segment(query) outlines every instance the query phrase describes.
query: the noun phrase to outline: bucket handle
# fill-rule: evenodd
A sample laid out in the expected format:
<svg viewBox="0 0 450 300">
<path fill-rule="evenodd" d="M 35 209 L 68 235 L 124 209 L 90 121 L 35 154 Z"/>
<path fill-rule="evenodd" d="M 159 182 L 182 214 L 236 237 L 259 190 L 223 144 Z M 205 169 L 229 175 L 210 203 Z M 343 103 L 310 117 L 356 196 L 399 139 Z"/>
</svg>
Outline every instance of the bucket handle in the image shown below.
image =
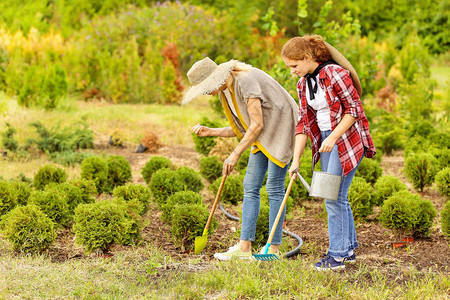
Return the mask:
<svg viewBox="0 0 450 300">
<path fill-rule="evenodd" d="M 313 174 L 314 170 L 314 162 L 316 155 L 320 153 L 319 151 L 315 151 L 317 152 L 313 155 L 312 164 L 311 174 Z M 342 169 L 342 173 L 341 177 L 343 178 L 344 177 L 343 173 L 344 175 L 345 163 L 345 159 L 344 162 L 344 167 Z M 338 154 L 340 154 L 342 153 L 338 150 L 337 149 Z"/>
</svg>

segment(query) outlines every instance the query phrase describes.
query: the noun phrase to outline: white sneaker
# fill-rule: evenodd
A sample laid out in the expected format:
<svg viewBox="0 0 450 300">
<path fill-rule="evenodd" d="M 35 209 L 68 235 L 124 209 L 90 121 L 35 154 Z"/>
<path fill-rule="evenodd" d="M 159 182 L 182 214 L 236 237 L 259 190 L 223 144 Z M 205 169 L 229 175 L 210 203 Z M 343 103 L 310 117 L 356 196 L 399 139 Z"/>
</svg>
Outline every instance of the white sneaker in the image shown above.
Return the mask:
<svg viewBox="0 0 450 300">
<path fill-rule="evenodd" d="M 252 260 L 254 259 L 252 255 L 251 251 L 247 252 L 242 251 L 240 247 L 239 243 L 235 245 L 231 247 L 230 247 L 228 251 L 223 253 L 215 253 L 214 256 L 217 259 L 223 261 L 234 259 Z"/>
</svg>

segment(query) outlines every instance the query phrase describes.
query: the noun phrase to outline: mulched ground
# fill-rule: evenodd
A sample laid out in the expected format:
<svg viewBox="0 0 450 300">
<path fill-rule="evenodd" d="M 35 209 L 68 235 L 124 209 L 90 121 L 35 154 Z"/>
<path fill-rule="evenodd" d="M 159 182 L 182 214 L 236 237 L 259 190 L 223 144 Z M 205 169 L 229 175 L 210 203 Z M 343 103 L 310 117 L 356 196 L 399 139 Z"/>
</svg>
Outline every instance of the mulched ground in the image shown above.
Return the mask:
<svg viewBox="0 0 450 300">
<path fill-rule="evenodd" d="M 440 196 L 435 190 L 428 188 L 420 196 L 431 200 L 438 212 L 438 216 L 433 227 L 431 236 L 427 238 L 417 238 L 406 247 L 395 249 L 392 244 L 396 240 L 393 234 L 378 223 L 377 218 L 380 208 L 374 208 L 374 214 L 370 216 L 366 222 L 357 224 L 357 235 L 360 246 L 356 251 L 358 263 L 362 263 L 369 267 L 385 271 L 387 275 L 392 271 L 396 271 L 414 266 L 417 270 L 438 271 L 449 274 L 450 254 L 449 239 L 445 239 L 440 230 L 440 211 L 445 203 L 445 199 Z M 209 236 L 207 246 L 200 256 L 196 256 L 191 252 L 183 253 L 181 249 L 175 246 L 170 235 L 170 227 L 160 220 L 160 212 L 154 207 L 146 216 L 148 224 L 143 231 L 144 243 L 151 243 L 176 260 L 187 260 L 200 257 L 203 263 L 213 260 L 214 253 L 225 251 L 237 242 L 238 238 L 235 233 L 240 223 L 229 219 L 218 208 L 215 213 L 215 217 L 219 222 L 219 227 L 214 234 Z M 304 243 L 298 254 L 288 259 L 317 258 L 328 248 L 328 234 L 324 219 L 320 216 L 322 212 L 322 200 L 317 200 L 302 201 L 302 208 L 297 208 L 292 218 L 286 221 L 286 229 L 300 236 Z M 134 183 L 145 184 L 140 172 L 148 160 L 155 155 L 168 157 L 176 166 L 188 166 L 198 171 L 200 155 L 190 148 L 184 147 L 163 147 L 156 153 L 135 153 L 133 146 L 119 149 L 104 146 L 101 151 L 125 156 L 132 166 Z M 81 248 L 75 247 L 73 243 L 74 237 L 70 231 L 66 231 L 59 235 L 56 246 L 49 252 L 54 261 L 63 261 L 69 259 L 80 259 L 86 257 Z M 384 174 L 391 174 L 399 177 L 412 189 L 410 184 L 406 180 L 403 173 L 403 158 L 402 153 L 397 153 L 393 156 L 384 157 L 382 163 Z M 212 205 L 215 196 L 208 191 L 203 191 L 204 200 Z M 227 207 L 228 212 L 235 216 L 239 216 L 240 207 Z M 119 246 L 111 250 L 112 254 L 120 252 L 125 246 Z M 357 266 L 347 266 L 347 271 L 358 268 Z M 292 247 L 296 246 L 296 240 L 292 240 Z"/>
</svg>

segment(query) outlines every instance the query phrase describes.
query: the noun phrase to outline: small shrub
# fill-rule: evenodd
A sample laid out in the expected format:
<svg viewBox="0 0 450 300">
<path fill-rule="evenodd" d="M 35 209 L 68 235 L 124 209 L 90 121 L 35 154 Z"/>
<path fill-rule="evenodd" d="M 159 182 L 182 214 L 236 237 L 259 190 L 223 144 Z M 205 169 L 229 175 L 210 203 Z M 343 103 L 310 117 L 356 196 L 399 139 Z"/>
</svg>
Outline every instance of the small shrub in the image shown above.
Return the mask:
<svg viewBox="0 0 450 300">
<path fill-rule="evenodd" d="M 432 184 L 435 176 L 437 172 L 436 159 L 429 153 L 418 153 L 412 155 L 405 160 L 405 171 L 406 175 L 413 185 L 416 188 L 422 191 L 424 187 Z"/>
<path fill-rule="evenodd" d="M 442 232 L 446 237 L 450 237 L 450 201 L 447 201 L 444 207 L 441 212 L 441 222 Z"/>
<path fill-rule="evenodd" d="M 360 164 L 356 171 L 355 176 L 361 177 L 365 179 L 365 181 L 373 185 L 382 174 L 383 170 L 380 165 L 376 160 L 370 159 L 363 159 Z"/>
<path fill-rule="evenodd" d="M 436 211 L 429 200 L 423 200 L 419 195 L 410 193 L 409 191 L 400 191 L 395 193 L 385 201 L 380 211 L 379 220 L 384 227 L 389 228 L 399 235 L 405 235 L 428 236 L 434 219 L 436 215 Z"/>
<path fill-rule="evenodd" d="M 394 150 L 398 150 L 403 148 L 403 142 L 401 138 L 398 138 L 403 136 L 403 130 L 399 128 L 395 127 L 382 132 L 377 132 L 374 136 L 374 140 L 377 148 L 380 148 L 387 156 L 392 155 Z"/>
<path fill-rule="evenodd" d="M 142 145 L 147 148 L 147 151 L 152 152 L 154 152 L 163 146 L 160 142 L 158 137 L 155 133 L 151 132 L 149 132 L 142 138 L 141 143 Z"/>
<path fill-rule="evenodd" d="M 443 197 L 444 195 L 447 199 L 447 201 L 450 197 L 450 167 L 446 167 L 437 173 L 435 177 L 435 182 L 439 192 Z"/>
<path fill-rule="evenodd" d="M 106 160 L 102 158 L 97 156 L 92 156 L 94 157 L 89 157 L 84 160 L 81 165 L 81 178 L 89 180 L 92 180 L 95 184 L 97 191 L 99 194 L 103 192 L 108 179 L 108 164 Z"/>
<path fill-rule="evenodd" d="M 373 193 L 373 188 L 371 184 L 367 182 L 364 178 L 355 176 L 349 189 L 348 193 L 348 197 L 354 218 L 358 220 L 362 220 L 364 219 L 373 212 L 373 205 L 372 201 Z"/>
<path fill-rule="evenodd" d="M 51 186 L 43 191 L 37 191 L 32 194 L 29 199 L 29 203 L 33 204 L 39 207 L 41 211 L 45 213 L 51 220 L 57 224 L 67 227 L 69 226 L 72 219 L 72 215 L 70 211 L 69 205 L 66 200 L 67 195 L 65 191 L 57 186 Z"/>
<path fill-rule="evenodd" d="M 67 167 L 74 166 L 81 164 L 83 160 L 89 157 L 96 155 L 92 152 L 79 152 L 65 151 L 63 152 L 56 152 L 49 155 L 52 161 L 53 162 Z"/>
<path fill-rule="evenodd" d="M 7 213 L 17 206 L 17 196 L 14 190 L 9 182 L 2 180 L 0 180 L 0 216 L 1 216 Z"/>
<path fill-rule="evenodd" d="M 82 190 L 78 187 L 70 183 L 64 182 L 66 183 L 56 184 L 53 183 L 46 186 L 45 191 L 51 191 L 55 193 L 61 193 L 64 197 L 65 200 L 68 205 L 70 213 L 72 214 L 77 206 L 82 203 L 84 203 L 84 200 L 82 194 Z"/>
<path fill-rule="evenodd" d="M 234 205 L 243 200 L 243 184 L 241 180 L 238 176 L 234 175 L 229 175 L 226 180 L 222 192 L 220 196 L 221 201 L 225 203 L 229 203 Z M 215 194 L 217 194 L 220 185 L 221 179 L 218 179 L 211 184 L 210 183 L 209 189 Z"/>
<path fill-rule="evenodd" d="M 33 190 L 29 183 L 21 181 L 15 180 L 10 183 L 10 186 L 13 191 L 14 189 L 14 193 L 16 196 L 18 206 L 19 205 L 26 205 L 31 194 Z"/>
<path fill-rule="evenodd" d="M 161 207 L 162 213 L 161 219 L 165 222 L 171 225 L 172 219 L 172 211 L 175 206 L 180 205 L 187 204 L 204 205 L 202 196 L 198 193 L 193 191 L 182 191 L 174 194 L 168 197 L 166 203 Z"/>
<path fill-rule="evenodd" d="M 33 183 L 34 187 L 38 190 L 42 190 L 50 183 L 61 183 L 65 182 L 67 178 L 67 174 L 64 169 L 57 167 L 56 166 L 51 164 L 48 164 L 40 168 L 34 177 Z"/>
<path fill-rule="evenodd" d="M 183 190 L 188 191 L 200 192 L 204 187 L 204 184 L 202 183 L 201 176 L 194 170 L 188 167 L 181 167 L 176 170 L 176 174 L 178 175 L 179 179 L 183 184 Z"/>
<path fill-rule="evenodd" d="M 116 187 L 113 191 L 113 196 L 116 198 L 122 198 L 127 202 L 136 201 L 139 203 L 135 203 L 138 209 L 137 212 L 140 215 L 144 215 L 148 211 L 149 207 L 150 197 L 151 197 L 150 190 L 147 186 L 141 185 L 137 185 L 130 183 L 122 186 Z"/>
<path fill-rule="evenodd" d="M 15 140 L 14 135 L 17 132 L 15 128 L 13 127 L 8 123 L 6 123 L 7 129 L 6 131 L 2 133 L 2 146 L 6 149 L 15 152 L 18 148 L 18 142 Z"/>
<path fill-rule="evenodd" d="M 182 204 L 180 205 L 175 205 L 172 210 L 172 218 L 171 232 L 176 244 L 180 245 L 182 253 L 186 250 L 193 249 L 194 245 L 195 236 L 202 236 L 205 225 L 209 216 L 209 212 L 204 204 Z M 213 234 L 219 223 L 213 218 L 209 228 L 209 234 Z"/>
<path fill-rule="evenodd" d="M 105 189 L 110 193 L 115 187 L 123 185 L 132 179 L 131 165 L 123 156 L 113 155 L 114 156 L 109 156 L 106 160 L 107 163 L 108 177 Z"/>
<path fill-rule="evenodd" d="M 76 236 L 75 241 L 78 244 L 83 246 L 87 253 L 100 249 L 106 253 L 113 244 L 131 244 L 139 238 L 140 233 L 139 228 L 135 220 L 129 217 L 124 207 L 115 201 L 104 200 L 95 203 L 79 205 L 76 209 L 74 219 L 75 223 L 73 229 Z"/>
<path fill-rule="evenodd" d="M 199 153 L 205 156 L 207 156 L 216 143 L 216 138 L 214 137 L 200 137 L 198 136 L 194 133 L 192 133 L 193 140 L 195 145 L 195 150 Z M 214 128 L 219 126 L 214 122 L 210 120 L 206 117 L 203 117 L 199 123 L 204 126 Z"/>
<path fill-rule="evenodd" d="M 175 193 L 183 190 L 184 184 L 180 180 L 178 174 L 174 171 L 164 168 L 162 169 L 160 169 L 153 174 L 149 187 L 154 200 L 158 205 L 160 207 L 164 204 L 169 196 Z"/>
<path fill-rule="evenodd" d="M 432 146 L 426 151 L 430 153 L 436 158 L 437 162 L 438 169 L 443 169 L 450 165 L 450 148 L 437 148 L 434 146 Z"/>
<path fill-rule="evenodd" d="M 2 217 L 0 223 L 0 229 L 5 238 L 11 243 L 14 250 L 17 251 L 29 253 L 39 252 L 49 248 L 55 240 L 57 236 L 53 223 L 50 218 L 45 215 L 36 205 L 28 205 L 26 206 L 19 206 Z"/>
<path fill-rule="evenodd" d="M 173 165 L 172 163 L 168 158 L 159 156 L 154 156 L 148 161 L 142 170 L 142 175 L 146 183 L 149 184 L 151 180 L 153 174 L 160 169 L 164 168 L 173 169 Z"/>
<path fill-rule="evenodd" d="M 407 186 L 397 177 L 392 175 L 385 175 L 380 177 L 377 181 L 374 186 L 375 190 L 375 195 L 374 193 L 373 201 L 374 205 L 381 206 L 386 199 L 391 196 L 395 192 L 403 190 L 407 190 Z"/>
<path fill-rule="evenodd" d="M 83 203 L 90 203 L 95 202 L 95 197 L 97 194 L 97 190 L 94 182 L 95 181 L 82 178 L 78 179 L 74 179 L 69 181 L 69 183 L 77 187 L 81 190 L 81 194 L 83 201 Z"/>
<path fill-rule="evenodd" d="M 222 163 L 217 156 L 211 156 L 207 157 L 201 157 L 200 159 L 200 163 L 199 167 L 200 169 L 200 173 L 204 178 L 210 182 L 214 181 L 222 175 L 223 164 Z"/>
</svg>

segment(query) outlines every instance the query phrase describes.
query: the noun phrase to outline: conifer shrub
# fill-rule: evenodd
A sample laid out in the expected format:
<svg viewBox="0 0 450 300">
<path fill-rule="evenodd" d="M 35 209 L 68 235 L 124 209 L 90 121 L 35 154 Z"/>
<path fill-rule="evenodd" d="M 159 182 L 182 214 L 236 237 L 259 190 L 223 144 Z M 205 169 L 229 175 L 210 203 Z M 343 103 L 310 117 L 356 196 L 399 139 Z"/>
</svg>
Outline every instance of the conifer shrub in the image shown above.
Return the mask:
<svg viewBox="0 0 450 300">
<path fill-rule="evenodd" d="M 442 196 L 446 197 L 447 200 L 450 199 L 450 167 L 446 167 L 438 172 L 435 177 L 435 183 L 439 192 Z"/>
<path fill-rule="evenodd" d="M 125 157 L 118 155 L 112 155 L 114 156 L 109 156 L 106 160 L 107 163 L 108 177 L 105 189 L 110 193 L 115 187 L 123 185 L 132 180 L 131 164 L 127 161 Z"/>
<path fill-rule="evenodd" d="M 73 179 L 69 181 L 69 183 L 77 187 L 81 190 L 81 194 L 83 201 L 83 203 L 90 203 L 95 202 L 95 196 L 97 195 L 97 191 L 95 183 L 93 180 L 89 180 L 84 178 L 80 178 L 76 179 Z"/>
<path fill-rule="evenodd" d="M 357 220 L 363 220 L 369 215 L 373 212 L 373 204 L 372 200 L 373 194 L 373 188 L 371 184 L 367 182 L 364 178 L 355 176 L 352 181 L 351 185 L 348 192 L 348 197 L 354 218 Z"/>
<path fill-rule="evenodd" d="M 182 251 L 186 250 L 193 249 L 196 236 L 202 236 L 204 228 L 209 216 L 209 212 L 204 204 L 182 204 L 180 205 L 175 205 L 172 210 L 171 221 L 172 219 L 171 231 L 175 244 L 180 246 Z M 218 226 L 218 222 L 213 218 L 209 228 L 209 234 L 212 234 Z"/>
<path fill-rule="evenodd" d="M 172 163 L 168 158 L 160 156 L 154 156 L 147 162 L 142 170 L 142 175 L 146 183 L 149 184 L 151 180 L 153 174 L 160 169 L 164 168 L 173 169 L 174 167 Z"/>
<path fill-rule="evenodd" d="M 442 232 L 446 237 L 450 237 L 450 201 L 447 201 L 443 208 L 441 212 L 441 224 Z"/>
<path fill-rule="evenodd" d="M 222 175 L 223 164 L 219 159 L 217 156 L 205 156 L 200 158 L 200 166 L 199 164 L 200 173 L 204 178 L 210 182 L 210 183 L 214 181 Z"/>
<path fill-rule="evenodd" d="M 2 180 L 0 180 L 0 216 L 1 216 L 7 213 L 17 206 L 17 194 L 9 182 Z"/>
<path fill-rule="evenodd" d="M 81 204 L 75 210 L 73 230 L 76 236 L 75 242 L 84 247 L 87 253 L 98 250 L 105 252 L 109 251 L 114 244 L 127 245 L 132 244 L 139 240 L 140 234 L 139 227 L 135 219 L 131 218 L 128 214 L 126 208 L 118 201 L 103 200 L 98 202 L 87 204 Z"/>
<path fill-rule="evenodd" d="M 431 153 L 436 159 L 437 161 L 437 165 L 439 170 L 443 169 L 450 165 L 450 148 L 438 148 L 434 146 L 431 146 L 428 150 L 427 152 Z"/>
<path fill-rule="evenodd" d="M 406 158 L 405 163 L 405 173 L 407 177 L 416 189 L 423 191 L 424 187 L 432 184 L 435 176 L 437 172 L 437 162 L 433 155 L 429 153 L 416 153 Z"/>
<path fill-rule="evenodd" d="M 355 174 L 355 176 L 361 177 L 365 179 L 365 181 L 373 185 L 381 175 L 382 175 L 383 171 L 380 165 L 376 160 L 372 159 L 362 159 L 362 160 Z"/>
<path fill-rule="evenodd" d="M 377 181 L 374 186 L 375 190 L 373 200 L 374 205 L 381 206 L 386 199 L 391 196 L 395 192 L 403 190 L 407 190 L 407 186 L 397 177 L 392 175 L 382 175 Z"/>
<path fill-rule="evenodd" d="M 52 164 L 46 164 L 38 169 L 38 170 L 34 177 L 33 182 L 34 187 L 38 190 L 42 190 L 50 183 L 61 183 L 65 182 L 67 178 L 67 174 L 64 169 L 58 167 Z"/>
<path fill-rule="evenodd" d="M 128 183 L 124 185 L 116 187 L 113 191 L 113 196 L 116 198 L 121 198 L 133 205 L 137 208 L 137 213 L 140 215 L 144 215 L 148 211 L 149 207 L 150 199 L 151 197 L 150 190 L 147 186 L 141 185 L 136 185 L 132 183 Z"/>
<path fill-rule="evenodd" d="M 33 253 L 48 249 L 56 239 L 57 235 L 54 226 L 54 224 L 49 217 L 44 214 L 36 205 L 29 204 L 25 206 L 18 206 L 7 214 L 1 217 L 0 226 L 1 234 L 11 243 L 13 250 L 28 253 Z"/>
<path fill-rule="evenodd" d="M 14 136 L 17 131 L 17 130 L 8 123 L 6 123 L 7 129 L 6 131 L 2 133 L 2 139 L 1 143 L 4 148 L 11 151 L 15 152 L 18 148 L 18 143 L 14 137 Z"/>
<path fill-rule="evenodd" d="M 162 168 L 157 171 L 152 175 L 152 179 L 149 186 L 153 200 L 157 203 L 159 208 L 164 204 L 169 196 L 177 192 L 182 191 L 184 187 L 184 183 L 180 179 L 178 174 L 174 171 L 166 168 Z"/>
<path fill-rule="evenodd" d="M 194 133 L 192 133 L 193 140 L 195 145 L 195 150 L 199 153 L 205 156 L 207 156 L 211 150 L 216 144 L 216 138 L 214 137 L 200 137 L 198 136 Z M 205 126 L 213 128 L 219 127 L 217 123 L 212 121 L 206 117 L 203 117 L 199 123 L 204 126 Z"/>
<path fill-rule="evenodd" d="M 175 206 L 180 205 L 187 204 L 200 205 L 204 205 L 202 196 L 198 193 L 193 191 L 180 191 L 168 197 L 166 202 L 161 208 L 162 213 L 161 218 L 165 223 L 171 224 L 172 220 L 172 211 Z"/>
<path fill-rule="evenodd" d="M 96 156 L 92 156 L 84 159 L 81 165 L 81 178 L 89 180 L 92 180 L 95 184 L 98 194 L 102 193 L 108 180 L 108 164 L 106 160 L 100 157 Z"/>
<path fill-rule="evenodd" d="M 227 177 L 227 178 L 223 187 L 220 198 L 223 203 L 229 203 L 234 205 L 243 200 L 243 184 L 239 176 L 235 175 L 231 175 Z M 218 191 L 220 185 L 221 179 L 219 178 L 207 187 L 216 195 Z"/>
<path fill-rule="evenodd" d="M 178 174 L 179 179 L 183 184 L 183 190 L 188 191 L 200 192 L 204 187 L 200 174 L 191 168 L 187 167 L 179 167 L 176 171 L 177 176 Z"/>
<path fill-rule="evenodd" d="M 67 192 L 62 188 L 57 185 L 52 185 L 47 187 L 44 191 L 36 191 L 32 193 L 29 199 L 29 203 L 33 204 L 39 207 L 41 211 L 45 213 L 52 221 L 59 225 L 64 227 L 68 227 L 72 220 L 72 214 L 70 210 L 69 205 L 67 201 Z"/>
<path fill-rule="evenodd" d="M 436 215 L 436 211 L 429 200 L 422 200 L 419 195 L 410 193 L 409 191 L 403 190 L 402 191 L 396 192 L 386 200 L 380 210 L 379 220 L 384 227 L 391 229 L 399 236 L 406 235 L 426 236 L 429 235 L 433 220 Z"/>
<path fill-rule="evenodd" d="M 51 191 L 55 193 L 61 193 L 65 200 L 68 205 L 70 213 L 73 214 L 74 211 L 77 206 L 82 203 L 85 203 L 82 194 L 82 190 L 78 187 L 70 183 L 66 182 L 64 183 L 56 184 L 54 183 L 47 185 L 44 191 Z"/>
<path fill-rule="evenodd" d="M 10 184 L 10 188 L 13 190 L 16 196 L 18 206 L 19 205 L 26 205 L 31 194 L 33 190 L 30 184 L 26 182 L 15 180 L 13 180 Z"/>
</svg>

